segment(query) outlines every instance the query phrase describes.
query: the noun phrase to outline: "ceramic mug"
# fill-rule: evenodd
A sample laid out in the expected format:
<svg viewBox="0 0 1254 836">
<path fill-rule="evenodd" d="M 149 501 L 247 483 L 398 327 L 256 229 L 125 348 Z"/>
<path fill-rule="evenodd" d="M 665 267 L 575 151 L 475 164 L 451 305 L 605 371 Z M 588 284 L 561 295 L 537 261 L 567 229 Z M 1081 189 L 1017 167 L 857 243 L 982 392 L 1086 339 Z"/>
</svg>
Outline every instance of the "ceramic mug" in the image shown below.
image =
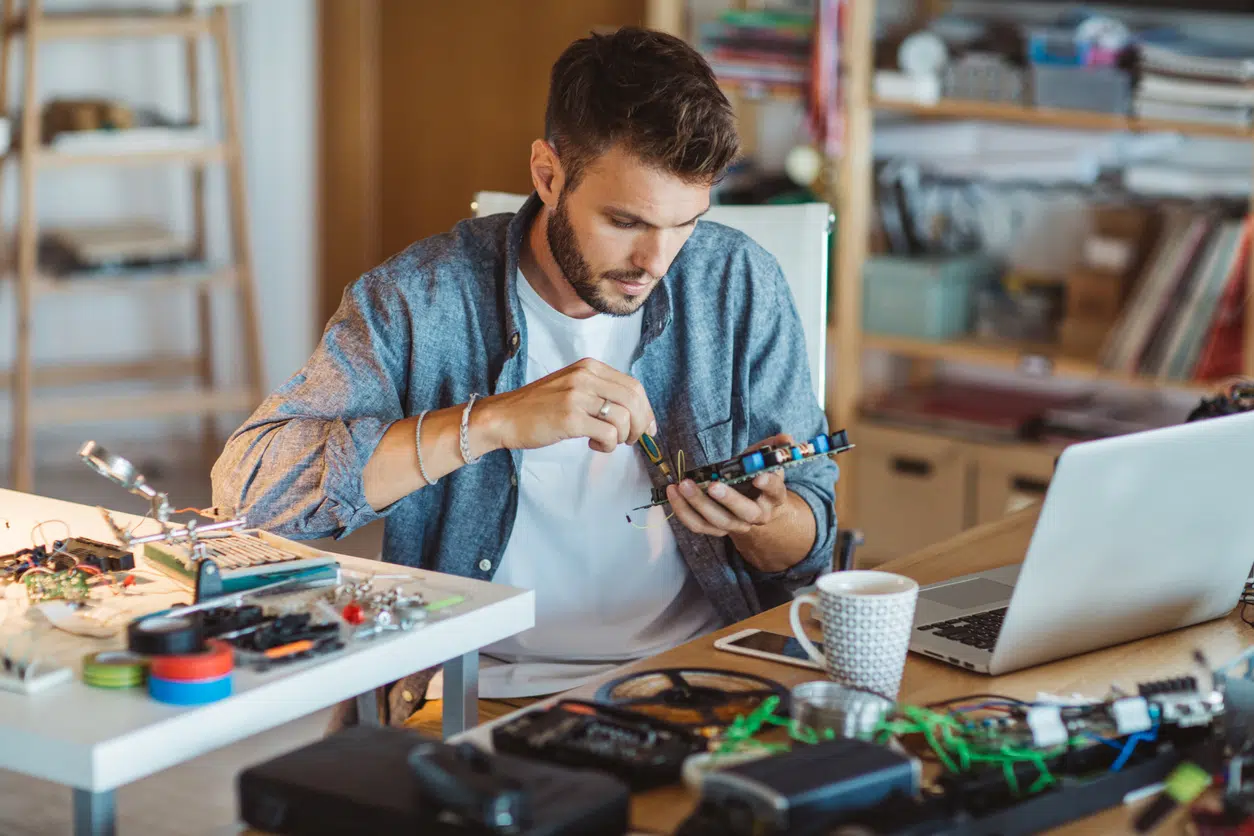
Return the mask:
<svg viewBox="0 0 1254 836">
<path fill-rule="evenodd" d="M 791 606 L 790 621 L 794 634 L 809 656 L 836 682 L 895 700 L 899 689 L 911 634 L 919 587 L 912 579 L 892 573 L 870 570 L 834 572 L 821 576 L 816 583 L 816 592 L 795 597 Z M 817 608 L 823 634 L 824 649 L 822 654 L 809 639 L 801 625 L 801 608 L 808 604 Z"/>
</svg>

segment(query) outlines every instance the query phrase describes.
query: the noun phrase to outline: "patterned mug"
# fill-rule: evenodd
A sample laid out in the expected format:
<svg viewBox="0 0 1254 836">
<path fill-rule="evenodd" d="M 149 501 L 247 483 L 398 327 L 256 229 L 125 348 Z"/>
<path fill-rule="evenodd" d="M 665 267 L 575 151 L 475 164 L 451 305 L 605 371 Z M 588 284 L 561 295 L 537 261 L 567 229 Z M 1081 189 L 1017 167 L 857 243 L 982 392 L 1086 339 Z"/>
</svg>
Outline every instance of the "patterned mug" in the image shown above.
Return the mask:
<svg viewBox="0 0 1254 836">
<path fill-rule="evenodd" d="M 793 600 L 790 612 L 792 630 L 807 654 L 838 683 L 870 692 L 895 701 L 899 690 L 911 633 L 918 594 L 918 583 L 906 577 L 882 571 L 856 570 L 827 573 L 817 580 L 817 594 L 800 595 Z M 809 639 L 801 625 L 800 610 L 805 603 L 818 608 L 823 634 L 822 653 Z"/>
</svg>

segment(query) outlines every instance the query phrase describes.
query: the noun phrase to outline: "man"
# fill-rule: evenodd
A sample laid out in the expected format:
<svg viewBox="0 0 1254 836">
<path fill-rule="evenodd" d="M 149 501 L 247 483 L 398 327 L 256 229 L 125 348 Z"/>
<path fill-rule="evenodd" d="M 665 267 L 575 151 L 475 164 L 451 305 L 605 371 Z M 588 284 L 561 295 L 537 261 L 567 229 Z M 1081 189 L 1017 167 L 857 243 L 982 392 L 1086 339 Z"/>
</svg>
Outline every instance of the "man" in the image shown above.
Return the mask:
<svg viewBox="0 0 1254 836">
<path fill-rule="evenodd" d="M 700 219 L 710 205 L 710 190 L 739 150 L 733 115 L 708 66 L 685 42 L 664 34 L 630 28 L 572 43 L 553 66 L 544 137 L 531 145 L 530 169 L 535 192 L 520 213 L 469 220 L 410 247 L 351 285 L 311 359 L 234 434 L 213 471 L 215 504 L 247 514 L 252 523 L 292 537 L 340 536 L 383 517 L 385 560 L 536 590 L 536 628 L 484 650 L 479 694 L 485 698 L 533 698 L 575 686 L 622 663 L 659 652 L 775 604 L 829 563 L 833 548 L 835 464 L 829 460 L 755 479 L 753 498 L 719 485 L 704 492 L 688 481 L 667 487 L 668 505 L 624 519 L 664 479 L 635 444 L 646 431 L 671 455 L 681 450 L 690 468 L 790 436 L 805 440 L 828 429 L 812 392 L 799 319 L 776 261 L 741 233 Z M 423 698 L 412 682 L 390 696 L 390 722 L 402 722 Z"/>
</svg>

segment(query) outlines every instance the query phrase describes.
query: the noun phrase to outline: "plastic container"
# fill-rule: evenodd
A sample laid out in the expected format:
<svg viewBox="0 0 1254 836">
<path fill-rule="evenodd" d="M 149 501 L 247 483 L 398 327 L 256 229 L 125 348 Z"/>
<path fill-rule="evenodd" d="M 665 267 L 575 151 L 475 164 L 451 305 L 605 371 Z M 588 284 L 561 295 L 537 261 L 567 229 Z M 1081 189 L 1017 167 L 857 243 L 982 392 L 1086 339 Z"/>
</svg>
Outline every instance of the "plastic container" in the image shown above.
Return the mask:
<svg viewBox="0 0 1254 836">
<path fill-rule="evenodd" d="M 1077 41 L 1074 28 L 1047 27 L 1028 27 L 1025 32 L 1027 59 L 1034 64 L 1058 66 L 1080 66 L 1090 63 L 1088 60 L 1089 44 Z"/>
<path fill-rule="evenodd" d="M 970 53 L 947 65 L 942 77 L 942 93 L 945 98 L 996 102 L 1011 104 L 1025 104 L 1027 99 L 1025 72 L 998 55 L 985 53 Z"/>
<path fill-rule="evenodd" d="M 900 256 L 874 256 L 865 261 L 863 275 L 863 328 L 867 332 L 923 339 L 944 340 L 968 334 L 971 326 L 974 294 L 982 286 L 996 279 L 1002 269 L 997 259 L 981 254 L 957 256 L 906 257 Z"/>
<path fill-rule="evenodd" d="M 1035 64 L 1031 67 L 1032 95 L 1036 107 L 1099 112 L 1123 115 L 1129 114 L 1132 98 L 1132 83 L 1128 72 L 1112 67 L 1088 66 L 1059 66 Z"/>
</svg>

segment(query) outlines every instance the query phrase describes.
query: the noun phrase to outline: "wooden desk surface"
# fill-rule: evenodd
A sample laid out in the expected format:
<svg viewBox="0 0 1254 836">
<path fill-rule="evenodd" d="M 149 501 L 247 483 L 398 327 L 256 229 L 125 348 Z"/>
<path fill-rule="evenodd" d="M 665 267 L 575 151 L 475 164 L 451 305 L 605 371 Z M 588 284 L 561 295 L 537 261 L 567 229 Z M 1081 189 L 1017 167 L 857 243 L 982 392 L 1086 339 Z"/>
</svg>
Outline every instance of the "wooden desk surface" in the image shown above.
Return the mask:
<svg viewBox="0 0 1254 836">
<path fill-rule="evenodd" d="M 912 653 L 908 657 L 899 698 L 904 703 L 923 704 L 973 693 L 990 692 L 1031 700 L 1040 692 L 1103 697 L 1114 684 L 1133 691 L 1138 682 L 1194 672 L 1193 651 L 1200 649 L 1213 667 L 1239 654 L 1254 641 L 1254 631 L 1234 612 L 1224 619 L 998 677 L 967 672 Z M 879 569 L 900 573 L 925 584 L 1018 562 L 1025 554 L 1039 509 L 1034 506 L 994 523 L 982 526 L 918 553 L 883 564 Z M 715 639 L 751 626 L 789 634 L 788 606 L 782 606 L 628 667 L 623 672 L 682 666 L 719 668 L 763 675 L 789 687 L 815 678 L 814 671 L 714 650 Z M 633 800 L 633 828 L 647 833 L 672 833 L 693 808 L 694 796 L 682 785 L 639 794 Z M 1056 831 L 1060 833 L 1130 833 L 1131 808 L 1118 807 Z M 562 696 L 592 699 L 597 685 L 576 689 Z M 1159 833 L 1179 832 L 1177 823 L 1169 820 L 1160 826 Z"/>
</svg>

